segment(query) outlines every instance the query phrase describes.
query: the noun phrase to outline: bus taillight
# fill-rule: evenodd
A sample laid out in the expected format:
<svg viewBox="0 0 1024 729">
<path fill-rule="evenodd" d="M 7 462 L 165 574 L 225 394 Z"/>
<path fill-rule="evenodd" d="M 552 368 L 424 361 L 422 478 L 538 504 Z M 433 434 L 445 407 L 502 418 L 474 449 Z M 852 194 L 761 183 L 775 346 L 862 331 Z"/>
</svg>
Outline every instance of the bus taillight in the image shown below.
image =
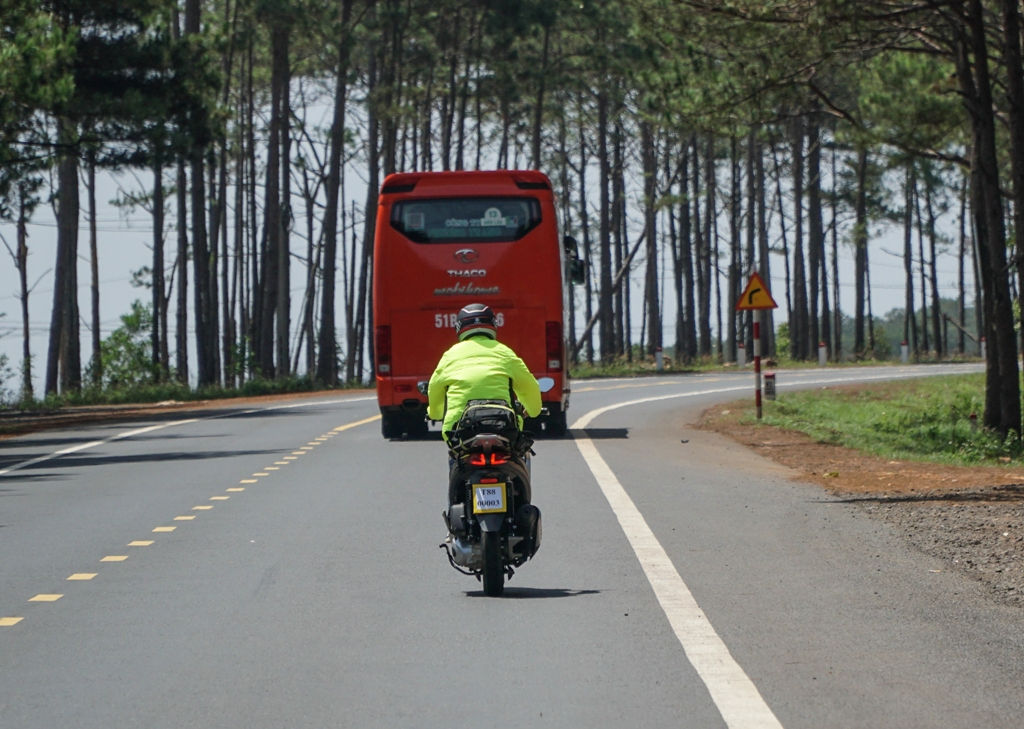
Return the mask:
<svg viewBox="0 0 1024 729">
<path fill-rule="evenodd" d="M 377 373 L 381 375 L 386 375 L 390 374 L 391 366 L 391 356 L 392 356 L 390 326 L 378 326 L 376 329 L 375 354 L 377 365 Z"/>
<path fill-rule="evenodd" d="M 560 322 L 554 321 L 547 321 L 545 333 L 547 367 L 548 371 L 559 371 L 562 365 L 563 355 L 562 326 Z"/>
</svg>

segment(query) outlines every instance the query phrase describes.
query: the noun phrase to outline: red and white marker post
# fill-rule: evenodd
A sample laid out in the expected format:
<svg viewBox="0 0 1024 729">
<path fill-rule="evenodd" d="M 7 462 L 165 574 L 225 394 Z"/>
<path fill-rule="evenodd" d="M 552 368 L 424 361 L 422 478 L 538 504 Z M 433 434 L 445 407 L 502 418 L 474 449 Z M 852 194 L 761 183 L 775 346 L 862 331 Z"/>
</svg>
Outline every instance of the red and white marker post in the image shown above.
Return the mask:
<svg viewBox="0 0 1024 729">
<path fill-rule="evenodd" d="M 750 279 L 736 306 L 737 311 L 751 310 L 755 311 L 753 326 L 753 339 L 756 417 L 759 421 L 762 417 L 762 388 L 760 327 L 763 310 L 777 308 L 777 304 L 772 298 L 767 287 L 757 272 L 751 274 Z"/>
</svg>

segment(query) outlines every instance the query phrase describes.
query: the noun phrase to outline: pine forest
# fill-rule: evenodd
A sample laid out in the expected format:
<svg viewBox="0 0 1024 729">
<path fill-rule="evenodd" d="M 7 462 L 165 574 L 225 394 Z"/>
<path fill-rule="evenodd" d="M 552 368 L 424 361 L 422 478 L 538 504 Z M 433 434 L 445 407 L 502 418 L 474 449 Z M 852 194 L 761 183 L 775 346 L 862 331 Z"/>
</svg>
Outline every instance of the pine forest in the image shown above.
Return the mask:
<svg viewBox="0 0 1024 729">
<path fill-rule="evenodd" d="M 102 0 L 0 0 L 0 233 L 19 289 L 0 304 L 4 332 L 23 346 L 0 362 L 16 382 L 13 401 L 149 382 L 180 382 L 199 389 L 301 378 L 326 387 L 373 381 L 370 293 L 376 201 L 383 178 L 391 172 L 475 169 L 540 169 L 553 181 L 563 232 L 577 239 L 587 276 L 572 292 L 568 338 L 576 365 L 649 360 L 662 352 L 675 366 L 736 361 L 740 347 L 753 352 L 752 314 L 733 307 L 752 272 L 771 282 L 777 307 L 759 329 L 765 355 L 796 361 L 844 361 L 892 356 L 893 335 L 919 360 L 983 355 L 986 363 L 985 425 L 1005 436 L 1021 430 L 1019 297 L 1024 285 L 1024 75 L 1020 0 Z M 96 193 L 111 174 L 135 181 L 118 203 L 148 216 L 147 265 L 137 272 L 139 299 L 114 333 L 100 326 L 101 267 L 117 265 L 99 255 Z M 46 291 L 52 294 L 45 351 L 31 351 L 29 301 L 40 282 L 28 271 L 35 241 L 28 228 L 45 212 L 55 217 L 55 258 L 46 262 Z M 875 310 L 873 242 L 885 230 L 900 292 L 895 311 Z M 955 260 L 955 281 L 937 264 Z"/>
</svg>

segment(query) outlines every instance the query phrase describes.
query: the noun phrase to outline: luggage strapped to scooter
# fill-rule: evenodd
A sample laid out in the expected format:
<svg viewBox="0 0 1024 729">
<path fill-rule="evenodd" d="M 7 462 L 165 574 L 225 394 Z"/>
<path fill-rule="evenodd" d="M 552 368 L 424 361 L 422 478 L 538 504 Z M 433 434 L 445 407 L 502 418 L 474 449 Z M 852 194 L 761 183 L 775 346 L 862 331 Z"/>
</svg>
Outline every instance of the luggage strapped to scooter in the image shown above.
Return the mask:
<svg viewBox="0 0 1024 729">
<path fill-rule="evenodd" d="M 453 451 L 459 452 L 473 437 L 484 434 L 496 435 L 508 441 L 511 452 L 520 457 L 531 451 L 533 439 L 530 435 L 520 430 L 516 413 L 504 400 L 470 400 L 449 439 Z"/>
</svg>

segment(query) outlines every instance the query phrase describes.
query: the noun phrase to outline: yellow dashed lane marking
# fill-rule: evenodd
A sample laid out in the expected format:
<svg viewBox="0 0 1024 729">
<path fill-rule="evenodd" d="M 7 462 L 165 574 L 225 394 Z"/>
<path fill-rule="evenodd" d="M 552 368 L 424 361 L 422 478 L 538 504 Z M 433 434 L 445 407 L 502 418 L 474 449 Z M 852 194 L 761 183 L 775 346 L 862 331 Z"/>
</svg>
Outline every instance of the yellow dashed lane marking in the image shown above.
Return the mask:
<svg viewBox="0 0 1024 729">
<path fill-rule="evenodd" d="M 226 491 L 229 492 L 235 493 L 240 492 L 244 492 L 246 488 L 242 487 L 234 487 L 232 488 L 227 488 Z"/>
<path fill-rule="evenodd" d="M 239 483 L 246 484 L 253 484 L 258 483 L 258 479 L 241 479 Z"/>
<path fill-rule="evenodd" d="M 275 471 L 313 450 L 315 446 L 326 441 L 338 433 L 380 419 L 379 414 L 365 419 L 337 427 L 296 450 L 289 456 L 285 456 L 279 461 L 274 462 L 274 466 L 267 466 L 261 472 L 253 473 L 254 477 L 268 477 L 271 471 Z M 41 593 L 30 598 L 28 602 L 55 602 L 63 598 L 64 594 Z M 97 577 L 99 573 L 74 573 L 68 577 L 66 581 L 88 581 Z M 12 617 L 0 617 L 0 627 L 11 627 L 23 621 L 23 617 L 10 616 Z M 99 560 L 105 563 L 123 562 L 128 559 L 128 555 L 108 555 Z M 150 546 L 154 544 L 154 540 L 134 540 L 126 546 L 137 547 Z M 153 533 L 170 533 L 176 530 L 176 526 L 161 526 L 153 529 Z M 174 521 L 187 521 L 196 519 L 194 515 L 175 517 Z M 214 507 L 210 505 L 198 505 L 191 508 L 195 510 L 209 510 Z M 230 496 L 212 496 L 210 501 L 227 501 Z M 258 483 L 257 478 L 240 480 L 242 484 Z M 227 488 L 227 492 L 244 492 L 244 487 Z"/>
</svg>

